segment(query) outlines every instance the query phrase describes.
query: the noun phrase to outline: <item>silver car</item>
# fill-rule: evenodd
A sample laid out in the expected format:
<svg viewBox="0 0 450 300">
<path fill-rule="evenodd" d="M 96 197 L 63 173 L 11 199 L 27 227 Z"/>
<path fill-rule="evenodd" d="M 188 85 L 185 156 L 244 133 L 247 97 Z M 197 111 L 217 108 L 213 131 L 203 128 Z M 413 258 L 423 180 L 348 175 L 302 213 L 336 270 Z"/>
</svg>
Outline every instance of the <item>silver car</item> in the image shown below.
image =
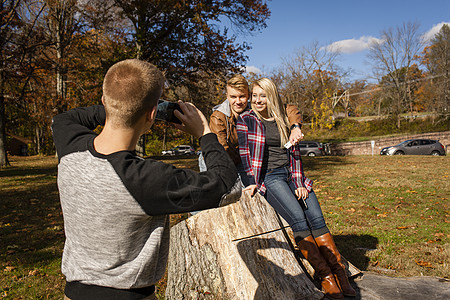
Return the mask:
<svg viewBox="0 0 450 300">
<path fill-rule="evenodd" d="M 425 139 L 413 139 L 411 140 L 407 140 L 395 146 L 386 147 L 381 150 L 380 155 L 437 155 L 435 156 L 441 155 L 445 155 L 445 149 L 443 145 L 439 141 L 435 140 Z"/>
<path fill-rule="evenodd" d="M 300 141 L 299 143 L 300 151 L 301 155 L 306 156 L 320 156 L 324 155 L 324 153 L 323 148 L 321 143 L 313 141 Z"/>
<path fill-rule="evenodd" d="M 161 154 L 164 155 L 191 155 L 195 154 L 195 151 L 193 147 L 189 145 L 180 145 L 178 146 L 173 148 L 169 150 L 163 150 Z"/>
</svg>

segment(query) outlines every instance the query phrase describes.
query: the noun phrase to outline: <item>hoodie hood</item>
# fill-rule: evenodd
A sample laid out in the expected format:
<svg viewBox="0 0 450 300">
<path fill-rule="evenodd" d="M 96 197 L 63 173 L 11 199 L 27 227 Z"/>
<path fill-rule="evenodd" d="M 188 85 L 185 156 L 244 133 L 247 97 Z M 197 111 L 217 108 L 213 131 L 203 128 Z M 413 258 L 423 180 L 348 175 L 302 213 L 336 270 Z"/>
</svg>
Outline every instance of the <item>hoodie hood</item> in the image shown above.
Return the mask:
<svg viewBox="0 0 450 300">
<path fill-rule="evenodd" d="M 222 104 L 216 105 L 213 109 L 212 108 L 213 112 L 217 110 L 217 111 L 221 112 L 227 116 L 227 117 L 231 117 L 231 110 L 230 105 L 228 99 L 227 99 L 221 103 Z"/>
<path fill-rule="evenodd" d="M 217 110 L 217 111 L 221 112 L 228 117 L 231 117 L 232 115 L 231 108 L 228 99 L 227 99 L 220 104 L 216 106 L 212 109 L 213 111 L 213 112 Z M 249 104 L 247 104 L 247 106 L 244 111 L 250 110 L 249 109 Z"/>
</svg>

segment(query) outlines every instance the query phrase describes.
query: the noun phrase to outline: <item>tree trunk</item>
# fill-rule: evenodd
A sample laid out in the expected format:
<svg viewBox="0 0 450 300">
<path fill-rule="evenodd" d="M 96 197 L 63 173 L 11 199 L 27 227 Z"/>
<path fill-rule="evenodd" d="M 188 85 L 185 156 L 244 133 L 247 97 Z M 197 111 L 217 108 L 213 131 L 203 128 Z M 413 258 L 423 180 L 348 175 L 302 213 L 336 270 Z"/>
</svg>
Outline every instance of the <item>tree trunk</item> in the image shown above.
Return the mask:
<svg viewBox="0 0 450 300">
<path fill-rule="evenodd" d="M 57 115 L 65 111 L 62 106 L 64 105 L 65 101 L 65 96 L 63 87 L 64 83 L 62 71 L 63 67 L 62 65 L 63 61 L 63 46 L 61 40 L 64 33 L 62 32 L 61 23 L 65 23 L 61 21 L 62 13 L 57 15 L 58 17 L 56 24 L 56 30 L 55 34 L 56 42 L 55 46 L 56 48 L 56 69 L 55 67 L 56 73 L 56 103 Z"/>
<path fill-rule="evenodd" d="M 141 135 L 137 143 L 136 147 L 136 151 L 137 155 L 142 156 L 140 157 L 145 157 L 146 155 L 146 148 L 145 150 L 146 142 L 146 135 L 144 134 L 142 135 Z"/>
<path fill-rule="evenodd" d="M 308 273 L 313 271 L 309 264 L 302 266 L 301 262 L 295 254 L 286 226 L 279 219 L 272 207 L 259 195 L 253 198 L 244 194 L 238 202 L 221 208 L 204 211 L 172 227 L 171 232 L 171 243 L 169 256 L 168 279 L 166 294 L 166 299 L 321 299 L 324 294 L 314 286 Z"/>
<path fill-rule="evenodd" d="M 35 138 L 36 150 L 36 154 L 41 154 L 41 146 L 42 134 L 42 130 L 37 124 L 35 127 Z"/>
<path fill-rule="evenodd" d="M 4 80 L 3 73 L 0 69 L 0 167 L 5 167 L 9 165 L 9 163 L 6 150 L 6 119 L 5 112 L 4 91 Z"/>
<path fill-rule="evenodd" d="M 6 123 L 5 114 L 5 108 L 4 99 L 2 95 L 0 95 L 0 167 L 4 167 L 9 165 L 9 163 L 6 150 L 6 131 L 5 127 Z"/>
<path fill-rule="evenodd" d="M 9 165 L 6 149 L 6 121 L 5 117 L 4 88 L 4 59 L 3 54 L 0 61 L 0 168 Z M 0 38 L 0 46 L 2 50 L 2 54 L 4 49 L 5 41 L 3 35 Z M 2 13 L 4 10 L 4 1 L 1 2 L 0 7 Z"/>
<path fill-rule="evenodd" d="M 378 101 L 378 105 L 377 109 L 378 107 L 377 114 L 379 116 L 381 116 L 381 109 L 382 99 L 383 98 L 379 97 Z"/>
<path fill-rule="evenodd" d="M 167 150 L 166 148 L 166 144 L 167 128 L 167 124 L 164 124 L 164 128 L 163 139 L 163 143 L 162 148 L 163 150 Z"/>
</svg>

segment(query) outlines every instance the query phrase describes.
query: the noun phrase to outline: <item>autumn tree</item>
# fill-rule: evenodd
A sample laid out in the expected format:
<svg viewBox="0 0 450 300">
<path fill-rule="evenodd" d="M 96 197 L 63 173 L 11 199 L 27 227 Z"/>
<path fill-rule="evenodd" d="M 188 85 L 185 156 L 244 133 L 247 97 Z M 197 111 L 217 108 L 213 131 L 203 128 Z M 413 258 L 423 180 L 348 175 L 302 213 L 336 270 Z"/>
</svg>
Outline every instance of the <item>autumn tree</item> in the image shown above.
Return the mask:
<svg viewBox="0 0 450 300">
<path fill-rule="evenodd" d="M 283 62 L 283 68 L 281 78 L 283 82 L 281 86 L 282 93 L 287 101 L 298 106 L 303 113 L 313 124 L 313 126 L 321 128 L 331 128 L 333 125 L 333 110 L 332 99 L 336 91 L 341 88 L 341 79 L 345 74 L 337 67 L 336 60 L 339 55 L 337 52 L 331 52 L 319 46 L 318 42 L 315 42 L 310 45 L 299 50 L 293 58 L 285 58 Z"/>
<path fill-rule="evenodd" d="M 99 31 L 90 30 L 83 33 L 78 33 L 65 55 L 64 64 L 66 71 L 64 75 L 64 98 L 56 97 L 57 76 L 55 70 L 52 66 L 57 66 L 54 64 L 55 52 L 49 47 L 42 50 L 35 63 L 35 72 L 29 83 L 29 91 L 27 98 L 29 121 L 29 126 L 34 126 L 34 138 L 36 147 L 36 153 L 48 154 L 54 151 L 50 126 L 53 116 L 58 113 L 58 109 L 67 110 L 81 106 L 87 106 L 101 103 L 103 77 L 110 65 L 121 57 L 125 57 L 129 49 L 121 36 L 108 36 Z"/>
<path fill-rule="evenodd" d="M 55 80 L 55 93 L 52 95 L 55 100 L 54 106 L 58 114 L 67 110 L 67 76 L 68 71 L 67 58 L 70 53 L 70 48 L 73 44 L 75 39 L 81 35 L 76 35 L 83 29 L 83 22 L 79 15 L 78 0 L 45 0 L 45 13 L 41 21 L 41 28 L 49 45 L 46 50 L 47 52 L 45 55 L 48 61 L 46 62 L 54 72 Z"/>
<path fill-rule="evenodd" d="M 404 107 L 408 107 L 409 87 L 405 80 L 409 75 L 410 69 L 416 55 L 421 49 L 423 44 L 418 31 L 419 27 L 418 23 L 412 23 L 408 22 L 394 29 L 392 28 L 382 31 L 382 39 L 379 41 L 375 41 L 370 45 L 368 57 L 373 63 L 373 70 L 375 75 L 386 88 L 388 83 L 391 88 L 385 92 L 392 91 L 387 97 L 393 101 L 391 103 L 392 113 L 396 118 L 397 122 L 397 127 L 400 128 L 400 114 L 404 111 Z"/>
<path fill-rule="evenodd" d="M 423 85 L 426 74 L 419 68 L 417 64 L 413 63 L 411 66 L 406 78 L 406 83 L 408 87 L 408 106 L 411 116 L 415 113 L 423 110 L 424 106 L 421 102 L 422 102 L 419 96 L 421 92 L 421 88 Z"/>
<path fill-rule="evenodd" d="M 6 68 L 8 61 L 8 57 L 10 57 L 11 46 L 14 30 L 18 25 L 19 21 L 17 17 L 16 11 L 20 1 L 11 1 L 7 3 L 3 0 L 0 5 L 0 12 L 1 16 L 0 21 L 0 48 L 1 46 L 0 59 L 0 167 L 8 165 L 8 162 L 6 150 L 6 127 L 5 104 L 5 89 L 7 74 Z"/>
<path fill-rule="evenodd" d="M 9 43 L 15 51 L 8 57 L 17 62 L 9 65 L 15 67 L 14 71 L 9 73 L 8 77 L 16 87 L 21 87 L 19 95 L 14 98 L 15 101 L 9 103 L 8 110 L 10 117 L 19 115 L 26 116 L 27 126 L 21 128 L 12 123 L 8 126 L 16 131 L 21 130 L 20 134 L 34 135 L 34 140 L 37 147 L 36 152 L 41 153 L 42 144 L 52 144 L 49 127 L 52 116 L 56 113 L 66 110 L 67 106 L 66 95 L 67 72 L 68 68 L 65 64 L 68 48 L 74 39 L 76 26 L 76 1 L 60 1 L 56 0 L 36 1 L 21 0 L 23 1 L 9 1 L 9 3 L 16 3 L 15 15 L 19 21 L 20 27 L 3 27 L 13 29 L 14 37 Z M 14 119 L 14 123 L 22 119 Z M 29 132 L 32 127 L 34 132 Z"/>
<path fill-rule="evenodd" d="M 28 55 L 25 65 L 21 70 L 27 70 L 27 78 L 20 101 L 10 102 L 6 107 L 9 118 L 9 130 L 18 135 L 24 135 L 33 139 L 36 147 L 32 153 L 50 154 L 54 152 L 53 142 L 50 127 L 52 117 L 59 112 L 80 106 L 86 106 L 100 103 L 103 77 L 107 69 L 116 61 L 129 57 L 130 48 L 124 35 L 117 32 L 111 33 L 87 28 L 83 7 L 79 7 L 79 3 L 67 3 L 36 1 L 33 8 L 30 5 L 26 16 L 36 15 L 33 22 L 27 21 L 23 24 L 35 24 L 31 36 L 40 41 L 40 45 L 34 48 L 32 55 Z M 85 6 L 90 2 L 84 1 Z"/>
<path fill-rule="evenodd" d="M 105 30 L 115 30 L 121 26 L 126 33 L 130 43 L 135 46 L 134 53 L 130 53 L 130 57 L 138 58 L 149 61 L 165 71 L 166 78 L 171 85 L 182 85 L 189 82 L 198 82 L 206 78 L 217 80 L 223 80 L 223 75 L 232 72 L 240 72 L 247 59 L 245 52 L 250 48 L 246 42 L 238 43 L 236 39 L 238 34 L 249 34 L 263 29 L 266 25 L 266 20 L 270 15 L 267 5 L 261 0 L 216 1 L 152 0 L 148 1 L 140 0 L 135 1 L 127 0 L 92 0 L 91 8 L 84 12 L 94 28 Z"/>
<path fill-rule="evenodd" d="M 0 45 L 1 49 L 0 58 L 0 167 L 8 165 L 8 160 L 6 150 L 6 130 L 8 123 L 11 119 L 5 114 L 8 106 L 14 107 L 13 111 L 17 113 L 23 108 L 24 104 L 23 100 L 30 77 L 33 72 L 32 61 L 35 55 L 37 49 L 43 45 L 40 34 L 33 34 L 37 20 L 42 13 L 43 7 L 39 2 L 22 0 L 15 1 L 2 1 L 0 5 Z"/>
<path fill-rule="evenodd" d="M 364 80 L 355 80 L 355 81 L 345 84 L 345 88 L 349 94 L 344 96 L 348 97 L 346 105 L 347 106 L 346 110 L 350 115 L 350 113 L 356 116 L 369 115 L 372 113 L 371 105 L 370 100 L 368 96 L 367 86 L 367 82 Z"/>
<path fill-rule="evenodd" d="M 70 77 L 69 73 L 76 74 L 75 69 L 71 63 L 71 58 L 74 45 L 84 36 L 82 31 L 84 27 L 77 1 L 46 0 L 36 2 L 41 5 L 42 12 L 36 20 L 33 34 L 41 38 L 43 45 L 38 48 L 30 64 L 34 68 L 27 86 L 26 100 L 23 109 L 29 116 L 29 127 L 33 127 L 34 142 L 36 146 L 35 153 L 47 154 L 53 152 L 53 143 L 50 128 L 52 118 L 55 114 L 63 112 L 72 107 L 74 98 L 68 97 L 68 83 L 75 81 L 75 76 Z"/>
<path fill-rule="evenodd" d="M 430 80 L 428 84 L 428 91 L 432 92 L 432 95 L 430 95 L 433 99 L 432 109 L 435 111 L 444 113 L 449 111 L 450 99 L 450 27 L 446 24 L 444 24 L 439 31 L 430 42 L 430 45 L 424 49 L 423 58 L 422 62 L 427 68 L 430 76 Z"/>
<path fill-rule="evenodd" d="M 21 90 L 21 101 L 9 102 L 7 109 L 20 125 L 12 129 L 34 136 L 37 147 L 36 152 L 51 152 L 51 136 L 49 125 L 53 115 L 76 106 L 89 105 L 100 101 L 102 79 L 107 69 L 116 62 L 124 59 L 137 57 L 150 61 L 165 71 L 169 86 L 165 95 L 174 99 L 179 98 L 193 102 L 199 107 L 210 108 L 222 93 L 221 84 L 230 72 L 238 72 L 246 60 L 245 51 L 250 47 L 245 43 L 236 43 L 237 34 L 246 34 L 259 31 L 266 26 L 265 21 L 270 14 L 266 4 L 262 0 L 218 1 L 184 1 L 180 0 L 150 1 L 95 0 L 77 1 L 47 0 L 37 1 L 2 1 L 2 41 L 2 61 L 1 76 L 2 97 L 0 101 L 0 148 L 4 154 L 0 156 L 7 158 L 4 150 L 5 114 L 4 96 L 11 97 L 11 89 Z M 33 36 L 41 42 L 41 46 L 33 47 L 33 55 L 23 56 L 18 52 L 20 41 L 29 53 L 30 48 L 24 46 Z M 34 7 L 27 13 L 21 14 L 20 7 Z M 23 81 L 14 80 L 13 74 L 25 75 Z M 34 27 L 32 31 L 18 30 L 27 26 Z M 14 83 L 5 90 L 6 82 Z M 22 63 L 11 63 L 13 59 Z"/>
<path fill-rule="evenodd" d="M 202 106 L 201 102 L 209 102 L 212 97 L 203 91 L 204 85 L 198 83 L 212 80 L 216 82 L 223 80 L 225 74 L 232 72 L 240 72 L 240 67 L 245 64 L 247 58 L 244 53 L 249 49 L 248 43 L 236 43 L 236 35 L 229 32 L 232 31 L 246 34 L 258 31 L 266 26 L 266 20 L 270 14 L 267 5 L 261 0 L 239 0 L 235 1 L 221 0 L 217 1 L 151 0 L 97 0 L 95 7 L 108 7 L 116 13 L 112 15 L 107 12 L 96 15 L 104 22 L 93 22 L 99 26 L 110 29 L 111 25 L 104 25 L 106 20 L 124 25 L 131 43 L 135 45 L 134 57 L 149 61 L 165 71 L 165 75 L 169 85 L 169 89 L 182 85 L 188 88 L 189 94 L 193 96 L 191 100 L 197 105 Z M 97 20 L 94 13 L 91 20 Z"/>
</svg>

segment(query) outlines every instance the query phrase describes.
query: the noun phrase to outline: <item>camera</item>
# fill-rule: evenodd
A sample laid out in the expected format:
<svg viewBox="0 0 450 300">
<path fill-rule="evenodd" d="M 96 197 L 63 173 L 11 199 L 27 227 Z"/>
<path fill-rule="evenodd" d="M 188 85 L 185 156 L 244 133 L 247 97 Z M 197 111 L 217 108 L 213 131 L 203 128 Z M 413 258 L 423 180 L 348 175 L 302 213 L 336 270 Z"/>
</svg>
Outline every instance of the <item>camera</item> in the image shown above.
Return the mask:
<svg viewBox="0 0 450 300">
<path fill-rule="evenodd" d="M 178 110 L 182 113 L 181 109 L 178 103 L 166 101 L 167 100 L 159 100 L 158 103 L 157 108 L 156 119 L 170 122 L 179 124 L 183 124 L 182 123 L 174 114 L 174 110 Z"/>
</svg>

